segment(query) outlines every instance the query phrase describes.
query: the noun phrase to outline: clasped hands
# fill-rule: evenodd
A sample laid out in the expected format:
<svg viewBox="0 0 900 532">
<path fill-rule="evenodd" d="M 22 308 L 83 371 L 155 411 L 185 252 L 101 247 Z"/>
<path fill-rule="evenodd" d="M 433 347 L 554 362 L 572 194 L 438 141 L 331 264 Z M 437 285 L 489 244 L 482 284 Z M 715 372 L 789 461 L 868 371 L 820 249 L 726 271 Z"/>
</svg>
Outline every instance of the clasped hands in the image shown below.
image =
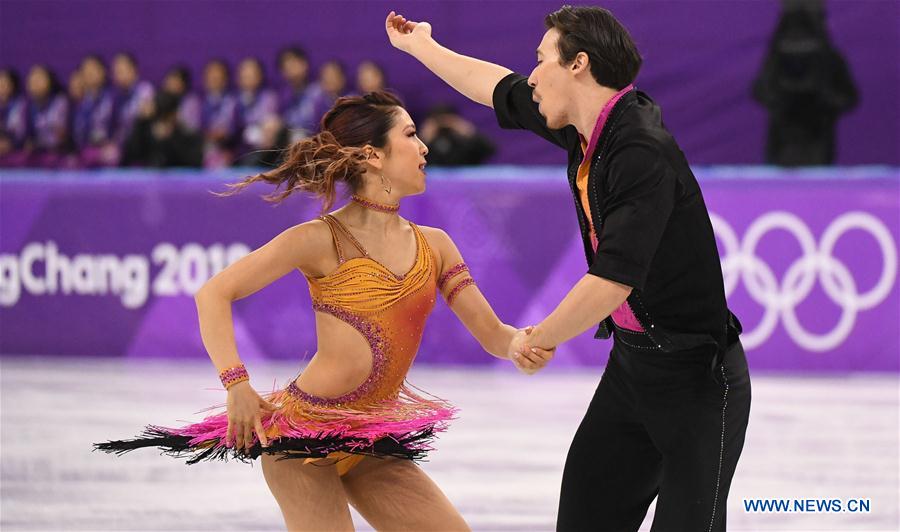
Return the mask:
<svg viewBox="0 0 900 532">
<path fill-rule="evenodd" d="M 531 376 L 546 365 L 555 354 L 556 347 L 546 349 L 533 345 L 534 336 L 533 338 L 534 327 L 530 326 L 523 329 L 518 329 L 511 339 L 507 352 L 507 356 L 520 371 Z"/>
</svg>

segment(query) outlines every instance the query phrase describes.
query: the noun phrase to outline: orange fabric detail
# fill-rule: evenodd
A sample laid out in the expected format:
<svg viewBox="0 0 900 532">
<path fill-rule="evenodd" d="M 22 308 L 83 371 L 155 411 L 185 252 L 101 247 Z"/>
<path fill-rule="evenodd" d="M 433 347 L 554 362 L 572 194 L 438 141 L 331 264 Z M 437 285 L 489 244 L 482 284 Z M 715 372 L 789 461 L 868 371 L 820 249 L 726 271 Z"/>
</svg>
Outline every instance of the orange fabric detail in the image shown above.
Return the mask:
<svg viewBox="0 0 900 532">
<path fill-rule="evenodd" d="M 313 302 L 338 307 L 353 315 L 354 319 L 368 323 L 383 332 L 383 337 L 370 339 L 380 341 L 384 354 L 384 367 L 371 392 L 346 406 L 360 406 L 398 395 L 418 350 L 427 318 L 435 305 L 437 281 L 435 258 L 425 237 L 416 225 L 410 221 L 417 243 L 417 254 L 413 265 L 405 274 L 398 276 L 381 263 L 368 256 L 349 258 L 332 272 L 322 277 L 306 277 Z"/>
<path fill-rule="evenodd" d="M 596 236 L 592 222 L 590 206 L 587 191 L 587 183 L 589 175 L 590 165 L 590 159 L 585 157 L 577 170 L 576 185 L 579 195 L 582 207 L 584 211 L 590 230 L 592 236 L 592 240 L 596 240 Z M 587 142 L 581 137 L 581 145 L 583 154 L 587 148 Z"/>
<path fill-rule="evenodd" d="M 363 455 L 353 454 L 340 451 L 336 452 L 330 453 L 325 457 L 317 458 L 307 458 L 302 461 L 306 464 L 329 460 L 335 460 L 334 464 L 340 477 L 344 475 L 366 457 Z"/>
</svg>

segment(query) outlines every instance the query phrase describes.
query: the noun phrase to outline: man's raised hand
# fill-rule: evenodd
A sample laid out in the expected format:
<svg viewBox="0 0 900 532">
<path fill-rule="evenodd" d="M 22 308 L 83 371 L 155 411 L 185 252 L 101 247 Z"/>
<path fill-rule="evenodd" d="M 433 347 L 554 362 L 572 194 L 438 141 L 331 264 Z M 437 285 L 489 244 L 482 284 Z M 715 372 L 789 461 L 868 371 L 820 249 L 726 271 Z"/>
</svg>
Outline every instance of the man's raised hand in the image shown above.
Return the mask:
<svg viewBox="0 0 900 532">
<path fill-rule="evenodd" d="M 401 15 L 391 11 L 388 15 L 385 22 L 386 26 L 386 31 L 392 45 L 400 50 L 410 53 L 417 42 L 421 41 L 423 38 L 431 36 L 431 25 L 426 22 L 416 22 L 410 21 Z"/>
</svg>

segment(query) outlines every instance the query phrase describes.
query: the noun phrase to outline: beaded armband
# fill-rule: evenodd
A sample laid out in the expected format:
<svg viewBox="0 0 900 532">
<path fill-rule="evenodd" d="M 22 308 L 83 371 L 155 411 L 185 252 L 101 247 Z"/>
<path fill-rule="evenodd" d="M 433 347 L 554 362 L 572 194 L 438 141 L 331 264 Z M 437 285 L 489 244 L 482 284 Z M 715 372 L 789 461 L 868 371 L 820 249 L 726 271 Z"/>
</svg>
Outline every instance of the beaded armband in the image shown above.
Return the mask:
<svg viewBox="0 0 900 532">
<path fill-rule="evenodd" d="M 449 269 L 439 278 L 438 283 L 438 289 L 442 291 L 445 287 L 447 283 L 450 279 L 463 272 L 469 270 L 466 264 L 462 262 L 460 262 Z"/>
<path fill-rule="evenodd" d="M 227 369 L 219 373 L 219 377 L 226 390 L 237 383 L 249 380 L 249 376 L 243 364 Z"/>
<path fill-rule="evenodd" d="M 456 284 L 447 296 L 447 305 L 450 306 L 454 300 L 461 290 L 468 286 L 475 284 L 474 278 L 469 277 Z"/>
</svg>

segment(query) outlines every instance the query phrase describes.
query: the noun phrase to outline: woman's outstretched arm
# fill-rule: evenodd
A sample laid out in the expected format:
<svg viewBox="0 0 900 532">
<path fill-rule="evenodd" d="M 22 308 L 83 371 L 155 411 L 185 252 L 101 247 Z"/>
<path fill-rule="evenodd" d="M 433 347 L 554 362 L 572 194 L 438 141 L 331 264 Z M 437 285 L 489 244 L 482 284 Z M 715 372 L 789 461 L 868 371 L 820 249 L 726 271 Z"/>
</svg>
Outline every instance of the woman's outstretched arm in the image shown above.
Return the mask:
<svg viewBox="0 0 900 532">
<path fill-rule="evenodd" d="M 543 367 L 553 356 L 555 348 L 542 349 L 536 347 L 534 351 L 522 352 L 517 356 L 510 348 L 514 339 L 525 336 L 525 331 L 502 322 L 477 286 L 457 247 L 447 233 L 438 228 L 427 228 L 431 235 L 432 247 L 437 254 L 438 288 L 448 305 L 457 317 L 479 343 L 485 351 L 498 358 L 511 360 L 519 369 L 527 373 L 532 373 Z"/>
</svg>

